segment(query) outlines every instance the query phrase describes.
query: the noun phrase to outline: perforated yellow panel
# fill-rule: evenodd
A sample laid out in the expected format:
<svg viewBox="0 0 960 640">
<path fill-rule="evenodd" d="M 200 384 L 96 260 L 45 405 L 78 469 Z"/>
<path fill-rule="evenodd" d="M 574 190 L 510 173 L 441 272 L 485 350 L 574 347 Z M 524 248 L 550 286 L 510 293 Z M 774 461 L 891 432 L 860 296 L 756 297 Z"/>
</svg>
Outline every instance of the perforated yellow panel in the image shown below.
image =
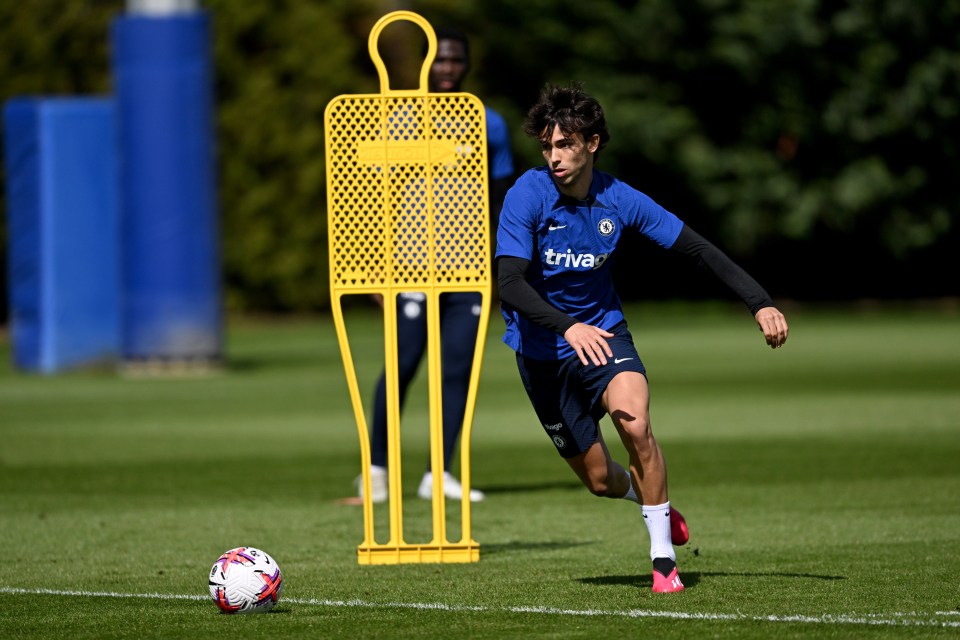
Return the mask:
<svg viewBox="0 0 960 640">
<path fill-rule="evenodd" d="M 399 10 L 382 17 L 370 32 L 369 51 L 380 77 L 380 94 L 339 96 L 330 102 L 325 114 L 331 304 L 360 438 L 364 501 L 364 540 L 358 549 L 358 561 L 364 564 L 415 562 L 466 562 L 479 560 L 479 545 L 471 537 L 469 490 L 470 482 L 470 433 L 490 304 L 490 244 L 485 111 L 480 100 L 468 93 L 432 94 L 428 91 L 429 68 L 437 51 L 434 29 L 418 14 Z M 401 292 L 421 292 L 427 296 L 428 361 L 431 461 L 433 473 L 433 538 L 429 542 L 412 544 L 404 540 L 403 527 L 395 297 Z M 445 502 L 443 496 L 442 384 L 439 304 L 442 293 L 472 291 L 481 293 L 482 303 L 471 378 L 461 438 L 460 473 L 465 496 L 461 503 L 461 541 L 447 541 Z M 369 434 L 341 307 L 343 295 L 376 293 L 384 296 L 385 375 L 387 389 L 390 539 L 382 545 L 374 540 L 374 512 L 371 500 Z M 418 24 L 427 35 L 428 47 L 417 90 L 392 91 L 376 43 L 385 26 L 402 19 Z"/>
<path fill-rule="evenodd" d="M 451 290 L 474 289 L 489 284 L 487 167 L 484 111 L 481 101 L 469 94 L 438 94 L 425 97 L 345 96 L 332 101 L 327 112 L 328 175 L 330 226 L 332 286 L 346 291 L 380 290 L 387 286 L 420 291 L 423 285 L 443 285 Z"/>
</svg>

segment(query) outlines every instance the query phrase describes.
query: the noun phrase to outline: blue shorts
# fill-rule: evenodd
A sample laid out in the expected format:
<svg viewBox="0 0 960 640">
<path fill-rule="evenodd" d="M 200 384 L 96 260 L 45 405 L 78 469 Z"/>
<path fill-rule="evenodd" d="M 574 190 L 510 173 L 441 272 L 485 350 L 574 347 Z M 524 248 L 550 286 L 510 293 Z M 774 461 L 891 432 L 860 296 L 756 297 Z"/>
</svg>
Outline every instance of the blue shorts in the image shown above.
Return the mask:
<svg viewBox="0 0 960 640">
<path fill-rule="evenodd" d="M 635 348 L 632 337 L 624 321 L 609 330 L 616 335 L 607 341 L 613 353 L 606 365 L 583 365 L 576 354 L 564 360 L 549 361 L 537 360 L 517 354 L 518 369 L 525 388 L 540 422 L 563 458 L 571 458 L 584 452 L 597 441 L 600 420 L 606 412 L 602 404 L 602 396 L 611 380 L 622 371 L 632 371 L 646 375 L 645 368 Z"/>
</svg>

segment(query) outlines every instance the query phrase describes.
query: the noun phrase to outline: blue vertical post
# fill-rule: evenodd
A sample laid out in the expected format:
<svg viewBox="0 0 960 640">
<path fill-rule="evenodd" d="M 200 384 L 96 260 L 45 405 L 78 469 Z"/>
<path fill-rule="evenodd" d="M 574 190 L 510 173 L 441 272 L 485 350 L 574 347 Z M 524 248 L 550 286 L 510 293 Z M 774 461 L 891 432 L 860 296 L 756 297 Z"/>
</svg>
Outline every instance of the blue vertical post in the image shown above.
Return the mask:
<svg viewBox="0 0 960 640">
<path fill-rule="evenodd" d="M 112 22 L 113 67 L 121 157 L 122 247 L 122 356 L 125 362 L 218 362 L 222 356 L 222 311 L 215 166 L 211 19 L 205 11 L 191 11 L 167 14 L 126 14 Z"/>
</svg>

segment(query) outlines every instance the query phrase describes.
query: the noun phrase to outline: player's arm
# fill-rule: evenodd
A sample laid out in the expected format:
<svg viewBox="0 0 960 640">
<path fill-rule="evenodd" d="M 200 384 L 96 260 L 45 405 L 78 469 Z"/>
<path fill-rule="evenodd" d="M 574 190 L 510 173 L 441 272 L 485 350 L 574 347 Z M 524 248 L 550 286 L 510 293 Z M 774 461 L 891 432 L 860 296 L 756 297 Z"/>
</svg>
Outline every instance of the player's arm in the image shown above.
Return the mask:
<svg viewBox="0 0 960 640">
<path fill-rule="evenodd" d="M 614 335 L 595 326 L 585 324 L 556 308 L 542 298 L 526 279 L 526 272 L 531 262 L 523 258 L 508 256 L 502 256 L 497 259 L 498 273 L 498 283 L 500 299 L 532 322 L 564 337 L 574 349 L 585 366 L 589 361 L 596 365 L 607 364 L 606 356 L 612 357 L 612 352 L 605 339 Z"/>
<path fill-rule="evenodd" d="M 761 285 L 715 246 L 684 224 L 671 249 L 680 253 L 694 260 L 698 266 L 711 272 L 742 299 L 756 319 L 758 326 L 763 333 L 767 344 L 773 348 L 781 347 L 786 341 L 788 334 L 788 326 L 784 315 L 775 307 L 771 298 Z"/>
</svg>

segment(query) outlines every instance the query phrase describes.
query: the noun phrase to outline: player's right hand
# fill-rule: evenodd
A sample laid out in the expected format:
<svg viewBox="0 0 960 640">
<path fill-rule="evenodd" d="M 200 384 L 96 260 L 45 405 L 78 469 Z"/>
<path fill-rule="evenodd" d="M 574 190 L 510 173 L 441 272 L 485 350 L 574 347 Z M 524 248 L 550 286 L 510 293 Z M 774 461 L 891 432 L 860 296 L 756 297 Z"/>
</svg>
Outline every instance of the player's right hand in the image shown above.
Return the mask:
<svg viewBox="0 0 960 640">
<path fill-rule="evenodd" d="M 605 338 L 612 338 L 614 334 L 594 326 L 583 323 L 576 323 L 566 330 L 563 337 L 572 347 L 584 366 L 592 363 L 597 366 L 607 364 L 607 358 L 614 356 Z"/>
</svg>

